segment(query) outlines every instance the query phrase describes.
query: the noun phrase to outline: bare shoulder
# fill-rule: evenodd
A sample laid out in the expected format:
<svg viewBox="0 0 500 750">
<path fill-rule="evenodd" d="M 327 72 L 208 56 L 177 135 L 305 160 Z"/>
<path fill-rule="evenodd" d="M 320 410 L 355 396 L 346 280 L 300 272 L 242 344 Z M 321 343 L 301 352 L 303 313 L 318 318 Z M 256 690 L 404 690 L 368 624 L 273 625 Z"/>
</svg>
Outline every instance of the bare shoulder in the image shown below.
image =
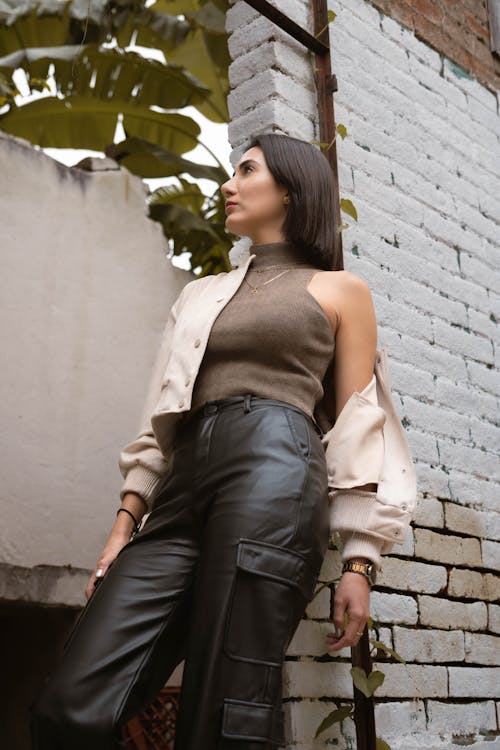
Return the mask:
<svg viewBox="0 0 500 750">
<path fill-rule="evenodd" d="M 323 307 L 331 322 L 335 333 L 342 318 L 350 317 L 351 311 L 366 312 L 372 307 L 371 291 L 368 284 L 364 279 L 347 270 L 321 271 L 315 274 L 309 286 L 309 290 L 317 299 Z"/>
</svg>

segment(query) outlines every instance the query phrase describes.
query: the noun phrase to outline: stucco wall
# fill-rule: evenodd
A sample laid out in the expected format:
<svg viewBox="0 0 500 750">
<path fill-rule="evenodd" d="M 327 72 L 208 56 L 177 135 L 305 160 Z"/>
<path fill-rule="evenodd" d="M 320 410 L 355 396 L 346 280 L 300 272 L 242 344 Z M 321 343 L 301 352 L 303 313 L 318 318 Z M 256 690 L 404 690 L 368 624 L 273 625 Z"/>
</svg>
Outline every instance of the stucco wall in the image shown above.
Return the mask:
<svg viewBox="0 0 500 750">
<path fill-rule="evenodd" d="M 119 450 L 135 436 L 160 337 L 169 308 L 192 273 L 174 267 L 166 256 L 168 247 L 159 225 L 147 218 L 146 189 L 141 180 L 109 160 L 91 160 L 95 172 L 64 166 L 28 143 L 0 132 L 0 214 L 2 218 L 2 271 L 0 275 L 2 363 L 0 398 L 2 405 L 2 429 L 0 434 L 2 517 L 0 526 L 1 598 L 82 604 L 86 572 L 70 571 L 65 566 L 81 569 L 93 568 L 115 517 L 122 480 L 118 465 Z"/>
<path fill-rule="evenodd" d="M 372 598 L 372 614 L 381 627 L 380 639 L 397 650 L 409 664 L 378 663 L 387 678 L 377 693 L 377 732 L 396 750 L 458 748 L 467 743 L 476 750 L 499 748 L 500 622 L 500 537 L 499 374 L 500 260 L 499 256 L 500 186 L 498 92 L 493 92 L 407 28 L 363 0 L 339 0 L 328 5 L 338 16 L 330 26 L 333 66 L 339 89 L 335 96 L 336 121 L 347 126 L 348 138 L 338 141 L 340 192 L 357 206 L 359 222 L 343 215 L 350 227 L 343 234 L 345 268 L 367 280 L 373 293 L 379 329 L 379 345 L 387 348 L 396 404 L 418 469 L 419 506 L 406 545 L 384 559 L 383 572 Z M 228 13 L 231 55 L 230 140 L 238 156 L 248 135 L 273 128 L 307 140 L 319 139 L 309 58 L 299 44 L 239 0 Z M 347 720 L 313 741 L 317 726 L 336 705 L 353 697 L 348 649 L 333 661 L 319 661 L 326 651 L 325 633 L 330 631 L 328 590 L 323 590 L 308 608 L 288 651 L 284 688 L 289 746 L 301 750 L 326 746 L 326 738 L 344 748 L 354 747 L 354 726 Z M 311 30 L 311 8 L 299 0 L 289 0 L 278 7 Z M 338 553 L 328 552 L 320 578 L 325 581 L 339 574 Z"/>
</svg>

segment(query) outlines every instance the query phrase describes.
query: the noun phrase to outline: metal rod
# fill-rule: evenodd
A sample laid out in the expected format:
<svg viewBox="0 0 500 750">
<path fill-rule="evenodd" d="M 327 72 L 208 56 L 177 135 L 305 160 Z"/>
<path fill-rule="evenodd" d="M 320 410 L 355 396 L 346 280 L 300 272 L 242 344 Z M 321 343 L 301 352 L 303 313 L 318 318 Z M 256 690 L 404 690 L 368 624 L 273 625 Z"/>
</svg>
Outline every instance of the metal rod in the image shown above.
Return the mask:
<svg viewBox="0 0 500 750">
<path fill-rule="evenodd" d="M 323 55 L 327 54 L 329 50 L 328 42 L 324 40 L 322 41 L 310 34 L 287 16 L 265 0 L 245 0 L 245 2 L 277 25 L 283 30 L 316 54 Z"/>
<path fill-rule="evenodd" d="M 331 64 L 330 47 L 328 42 L 327 53 L 315 55 L 315 68 L 318 103 L 320 141 L 328 145 L 322 149 L 331 166 L 335 184 L 335 203 L 334 226 L 335 231 L 334 258 L 333 270 L 343 270 L 342 234 L 339 230 L 341 220 L 337 155 L 333 92 L 337 89 L 336 78 L 331 72 Z M 313 29 L 318 38 L 328 39 L 328 16 L 326 0 L 312 0 L 313 18 Z"/>
<path fill-rule="evenodd" d="M 354 720 L 356 731 L 357 750 L 376 750 L 376 731 L 374 709 L 374 701 L 373 696 L 367 697 L 354 686 Z M 366 626 L 357 646 L 351 648 L 351 665 L 361 667 L 368 676 L 372 670 L 372 665 L 368 633 L 368 629 Z"/>
</svg>

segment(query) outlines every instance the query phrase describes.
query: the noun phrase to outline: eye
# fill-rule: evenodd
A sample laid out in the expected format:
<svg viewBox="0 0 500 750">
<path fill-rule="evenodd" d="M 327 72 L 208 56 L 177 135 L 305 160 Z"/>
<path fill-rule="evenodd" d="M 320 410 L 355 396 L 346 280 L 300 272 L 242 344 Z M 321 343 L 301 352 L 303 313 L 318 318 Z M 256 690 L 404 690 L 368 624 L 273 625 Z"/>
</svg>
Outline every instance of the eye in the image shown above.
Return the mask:
<svg viewBox="0 0 500 750">
<path fill-rule="evenodd" d="M 247 170 L 253 171 L 252 167 L 250 165 L 246 165 L 243 167 L 243 171 L 246 173 Z"/>
</svg>

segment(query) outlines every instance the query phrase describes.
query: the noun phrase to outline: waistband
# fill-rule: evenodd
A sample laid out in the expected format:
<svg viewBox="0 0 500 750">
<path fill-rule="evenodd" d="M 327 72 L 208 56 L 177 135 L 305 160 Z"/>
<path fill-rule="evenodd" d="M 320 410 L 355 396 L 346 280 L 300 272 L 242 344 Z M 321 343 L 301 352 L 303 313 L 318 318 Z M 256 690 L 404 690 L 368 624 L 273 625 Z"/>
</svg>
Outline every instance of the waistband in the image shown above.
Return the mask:
<svg viewBox="0 0 500 750">
<path fill-rule="evenodd" d="M 240 410 L 247 413 L 256 407 L 260 407 L 268 405 L 273 406 L 279 406 L 284 408 L 291 409 L 303 415 L 311 424 L 321 437 L 323 432 L 316 420 L 304 411 L 295 405 L 276 399 L 261 397 L 249 393 L 243 395 L 233 396 L 206 401 L 203 405 L 194 411 L 185 412 L 181 418 L 180 422 L 180 426 L 190 424 L 205 416 L 228 410 Z"/>
</svg>

